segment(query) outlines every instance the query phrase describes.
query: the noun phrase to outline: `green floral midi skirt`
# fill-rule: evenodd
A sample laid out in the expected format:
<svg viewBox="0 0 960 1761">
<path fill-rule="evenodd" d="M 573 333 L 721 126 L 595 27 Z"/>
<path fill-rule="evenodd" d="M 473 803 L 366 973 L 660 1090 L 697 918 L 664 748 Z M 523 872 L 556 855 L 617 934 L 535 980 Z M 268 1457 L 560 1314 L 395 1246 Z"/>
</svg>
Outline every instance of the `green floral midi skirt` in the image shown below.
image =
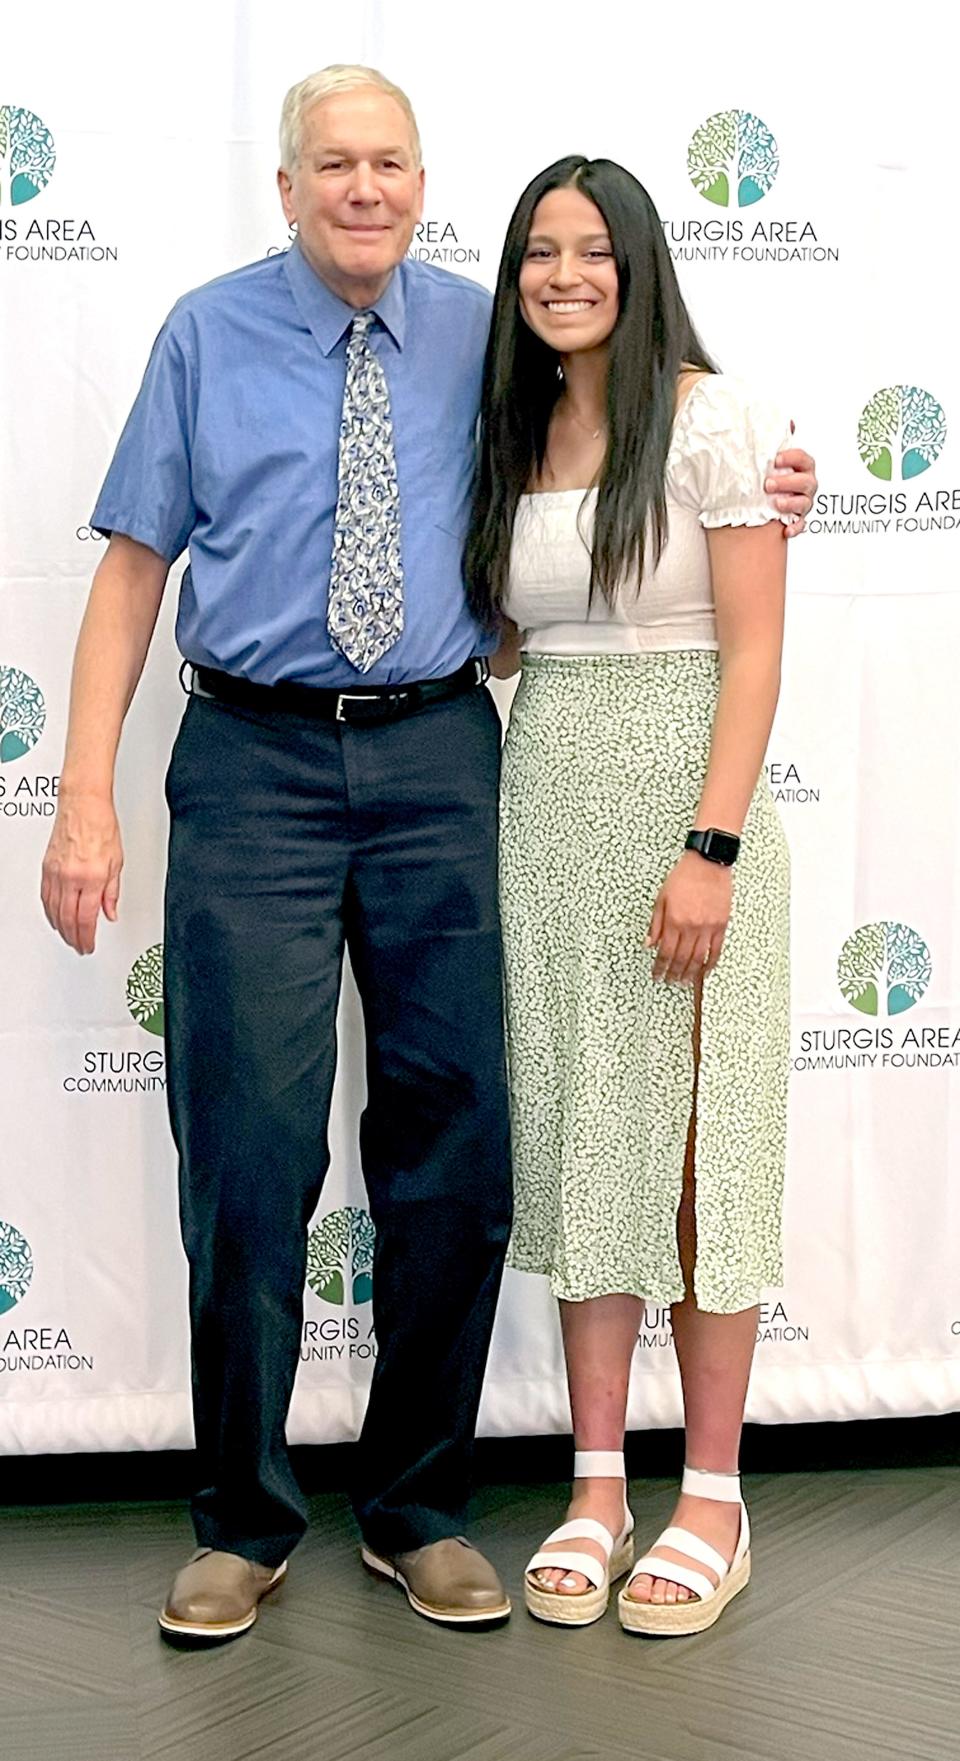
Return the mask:
<svg viewBox="0 0 960 1761">
<path fill-rule="evenodd" d="M 526 657 L 505 743 L 501 806 L 500 892 L 505 954 L 508 1053 L 512 1100 L 516 1212 L 509 1262 L 517 1269 L 548 1275 L 556 1296 L 574 1301 L 629 1292 L 665 1306 L 685 1295 L 677 1248 L 677 1216 L 694 1090 L 693 989 L 651 980 L 653 953 L 643 945 L 656 895 L 680 853 L 699 804 L 719 684 L 718 656 L 708 650 L 621 656 Z M 789 1044 L 788 851 L 764 774 L 747 815 L 734 881 L 732 914 L 721 958 L 703 987 L 699 1081 L 696 1086 L 696 1298 L 704 1310 L 735 1313 L 759 1301 L 762 1289 L 781 1282 L 781 1220 Z"/>
</svg>

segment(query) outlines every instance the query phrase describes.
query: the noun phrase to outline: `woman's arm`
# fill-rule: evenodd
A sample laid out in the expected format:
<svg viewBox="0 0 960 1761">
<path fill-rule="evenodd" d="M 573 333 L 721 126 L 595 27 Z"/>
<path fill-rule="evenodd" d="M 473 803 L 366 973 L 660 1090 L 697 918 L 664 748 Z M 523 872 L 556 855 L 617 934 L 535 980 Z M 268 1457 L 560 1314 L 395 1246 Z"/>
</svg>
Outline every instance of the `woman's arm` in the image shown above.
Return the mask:
<svg viewBox="0 0 960 1761">
<path fill-rule="evenodd" d="M 712 826 L 740 835 L 766 751 L 779 693 L 784 614 L 786 559 L 779 522 L 771 522 L 761 528 L 725 527 L 708 531 L 707 538 L 717 622 L 721 681 L 707 770 L 695 827 L 702 829 Z"/>
<path fill-rule="evenodd" d="M 721 680 L 705 780 L 694 825 L 699 829 L 715 828 L 740 835 L 763 762 L 779 692 L 783 627 L 786 553 L 779 524 L 771 522 L 761 527 L 722 527 L 707 532 L 717 623 Z M 659 949 L 652 976 L 688 983 L 714 967 L 720 957 L 732 900 L 732 871 L 689 851 L 683 853 L 661 889 L 653 912 L 648 940 Z"/>
<path fill-rule="evenodd" d="M 511 619 L 503 618 L 501 627 L 500 640 L 498 647 L 490 657 L 490 668 L 492 676 L 499 679 L 506 679 L 517 673 L 520 667 L 520 646 L 522 639 L 522 633 Z"/>
</svg>

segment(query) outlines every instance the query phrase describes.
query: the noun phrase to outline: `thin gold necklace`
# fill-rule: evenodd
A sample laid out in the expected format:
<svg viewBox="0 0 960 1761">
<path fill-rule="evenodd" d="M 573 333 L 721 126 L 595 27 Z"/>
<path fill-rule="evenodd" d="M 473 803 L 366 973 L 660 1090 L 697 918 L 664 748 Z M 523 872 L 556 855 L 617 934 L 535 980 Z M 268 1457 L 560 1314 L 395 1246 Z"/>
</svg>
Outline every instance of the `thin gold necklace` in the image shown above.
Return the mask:
<svg viewBox="0 0 960 1761">
<path fill-rule="evenodd" d="M 571 417 L 583 432 L 589 435 L 591 439 L 595 440 L 599 438 L 604 431 L 605 425 L 602 425 L 595 430 L 591 430 L 579 417 L 573 407 L 571 402 L 567 399 L 566 406 Z"/>
</svg>

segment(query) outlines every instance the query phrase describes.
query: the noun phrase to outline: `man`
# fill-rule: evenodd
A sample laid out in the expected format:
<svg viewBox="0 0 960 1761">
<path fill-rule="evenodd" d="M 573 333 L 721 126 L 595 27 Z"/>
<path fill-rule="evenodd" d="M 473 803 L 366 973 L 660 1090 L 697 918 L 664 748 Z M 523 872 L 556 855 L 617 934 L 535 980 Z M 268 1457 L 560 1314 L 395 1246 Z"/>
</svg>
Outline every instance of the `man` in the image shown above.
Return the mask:
<svg viewBox="0 0 960 1761">
<path fill-rule="evenodd" d="M 279 188 L 296 247 L 186 295 L 162 328 L 91 522 L 110 537 L 80 633 L 59 809 L 43 872 L 47 917 L 77 952 L 92 952 L 99 912 L 116 919 L 122 853 L 111 790 L 121 723 L 139 679 L 170 563 L 189 546 L 176 629 L 192 692 L 167 776 L 171 823 L 165 930 L 168 1081 L 190 1281 L 195 1428 L 202 1483 L 193 1505 L 199 1551 L 175 1579 L 159 1621 L 168 1634 L 229 1637 L 248 1628 L 305 1527 L 305 1506 L 290 1467 L 283 1431 L 298 1358 L 307 1227 L 322 1188 L 342 952 L 348 946 L 365 1016 L 368 1088 L 360 1150 L 377 1237 L 373 1292 L 378 1355 L 360 1446 L 356 1507 L 367 1565 L 400 1584 L 416 1611 L 445 1623 L 500 1621 L 511 1607 L 493 1567 L 461 1537 L 473 1435 L 511 1214 L 495 877 L 498 718 L 484 683 L 488 646 L 467 613 L 460 568 L 490 296 L 473 284 L 406 259 L 424 196 L 419 140 L 406 96 L 370 69 L 330 68 L 293 88 L 283 107 Z M 805 475 L 779 505 L 805 512 L 813 479 Z"/>
</svg>

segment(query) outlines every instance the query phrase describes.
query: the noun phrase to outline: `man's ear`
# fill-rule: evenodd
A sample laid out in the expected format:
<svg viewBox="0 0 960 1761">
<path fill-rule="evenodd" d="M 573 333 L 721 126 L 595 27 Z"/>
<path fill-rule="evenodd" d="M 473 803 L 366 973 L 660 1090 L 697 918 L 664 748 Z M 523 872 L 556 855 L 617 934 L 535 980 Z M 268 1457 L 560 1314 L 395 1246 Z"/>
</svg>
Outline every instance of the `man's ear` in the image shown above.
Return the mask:
<svg viewBox="0 0 960 1761">
<path fill-rule="evenodd" d="M 290 225 L 294 224 L 296 220 L 296 214 L 293 202 L 292 184 L 289 175 L 284 168 L 280 167 L 277 172 L 277 183 L 284 215 Z"/>
</svg>

